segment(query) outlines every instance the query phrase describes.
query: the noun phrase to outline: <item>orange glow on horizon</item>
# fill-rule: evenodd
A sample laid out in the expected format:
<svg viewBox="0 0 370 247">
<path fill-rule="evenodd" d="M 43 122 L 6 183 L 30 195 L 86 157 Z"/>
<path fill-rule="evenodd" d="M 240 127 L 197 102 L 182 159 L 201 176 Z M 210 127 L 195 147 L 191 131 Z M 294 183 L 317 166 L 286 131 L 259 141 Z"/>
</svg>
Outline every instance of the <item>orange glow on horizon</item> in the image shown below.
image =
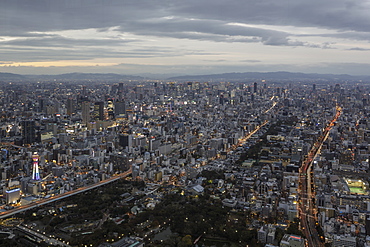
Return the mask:
<svg viewBox="0 0 370 247">
<path fill-rule="evenodd" d="M 60 61 L 55 61 L 35 62 L 20 62 L 14 63 L 12 62 L 0 64 L 0 67 L 60 67 L 79 66 L 107 66 L 111 66 L 118 65 L 118 63 L 106 62 L 96 62 L 89 60 L 90 61 L 82 60 L 62 60 Z"/>
</svg>

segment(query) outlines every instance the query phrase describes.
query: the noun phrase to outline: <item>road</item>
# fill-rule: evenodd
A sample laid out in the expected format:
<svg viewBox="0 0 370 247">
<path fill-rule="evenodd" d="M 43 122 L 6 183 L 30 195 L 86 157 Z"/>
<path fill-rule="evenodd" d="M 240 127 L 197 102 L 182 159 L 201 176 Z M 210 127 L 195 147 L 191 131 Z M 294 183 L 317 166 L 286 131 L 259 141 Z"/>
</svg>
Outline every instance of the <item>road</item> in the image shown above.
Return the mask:
<svg viewBox="0 0 370 247">
<path fill-rule="evenodd" d="M 27 205 L 22 205 L 6 211 L 0 213 L 0 219 L 2 219 L 27 210 L 34 208 L 69 197 L 98 187 L 115 181 L 125 177 L 132 173 L 131 168 L 130 170 L 107 179 L 94 184 L 83 187 L 77 189 L 53 196 L 48 198 L 35 201 Z M 239 140 L 238 144 L 234 145 L 226 151 L 229 152 L 235 150 L 239 146 L 241 146 L 253 135 L 269 122 L 267 120 L 258 126 L 251 132 Z M 274 109 L 278 102 L 273 102 L 272 106 L 264 112 L 265 114 L 269 112 Z M 18 146 L 16 147 L 23 148 Z"/>
<path fill-rule="evenodd" d="M 232 145 L 227 151 L 229 154 L 232 150 L 233 152 L 237 147 L 241 146 L 249 139 L 258 131 L 270 121 L 265 120 L 267 121 L 265 121 L 248 134 L 242 138 L 239 139 L 237 144 Z"/>
<path fill-rule="evenodd" d="M 270 122 L 267 120 L 265 120 L 262 124 L 258 125 L 255 129 L 243 137 L 239 139 L 237 144 L 232 145 L 227 151 L 229 153 L 230 151 L 234 151 L 237 147 L 241 146 L 249 139 L 258 131 L 267 124 Z M 274 101 L 271 107 L 264 111 L 264 114 L 266 114 L 268 113 L 275 108 L 278 104 L 278 102 L 276 101 Z M 273 100 L 275 96 L 270 99 Z M 255 117 L 256 120 L 259 117 Z"/>
<path fill-rule="evenodd" d="M 51 237 L 49 237 L 44 234 L 35 231 L 20 225 L 16 227 L 18 230 L 22 231 L 27 234 L 35 236 L 40 239 L 44 241 L 45 243 L 49 245 L 60 246 L 68 247 L 69 246 L 67 243 L 63 242 Z"/>
<path fill-rule="evenodd" d="M 328 124 L 323 131 L 321 135 L 318 139 L 314 144 L 307 156 L 307 157 L 303 162 L 299 172 L 299 184 L 300 184 L 298 192 L 300 198 L 298 207 L 302 230 L 307 239 L 308 247 L 319 247 L 324 245 L 320 240 L 316 229 L 317 215 L 316 217 L 317 208 L 312 199 L 315 197 L 314 188 L 310 186 L 314 184 L 313 177 L 311 176 L 311 172 L 313 167 L 313 163 L 316 157 L 320 152 L 323 144 L 329 136 L 330 131 L 334 125 L 341 113 L 341 108 L 337 107 L 335 116 L 333 118 Z"/>
<path fill-rule="evenodd" d="M 21 212 L 47 204 L 53 202 L 84 192 L 115 181 L 128 176 L 132 172 L 130 168 L 129 170 L 123 173 L 117 174 L 117 175 L 97 183 L 82 187 L 81 187 L 77 189 L 53 196 L 46 199 L 43 199 L 35 201 L 27 205 L 25 205 L 19 206 L 9 210 L 0 213 L 0 219 L 2 219 Z"/>
</svg>

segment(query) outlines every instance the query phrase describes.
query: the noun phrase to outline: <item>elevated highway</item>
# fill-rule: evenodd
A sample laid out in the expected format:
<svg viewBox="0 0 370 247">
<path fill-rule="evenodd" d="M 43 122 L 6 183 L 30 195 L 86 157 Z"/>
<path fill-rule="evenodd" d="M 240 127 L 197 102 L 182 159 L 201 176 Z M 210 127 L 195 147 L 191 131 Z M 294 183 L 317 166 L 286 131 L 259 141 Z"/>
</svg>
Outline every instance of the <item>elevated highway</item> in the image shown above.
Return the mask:
<svg viewBox="0 0 370 247">
<path fill-rule="evenodd" d="M 22 212 L 44 205 L 63 199 L 86 191 L 102 186 L 126 177 L 132 173 L 131 169 L 127 171 L 119 174 L 117 174 L 117 175 L 107 179 L 94 184 L 93 184 L 70 191 L 60 194 L 48 198 L 35 201 L 27 205 L 25 205 L 19 206 L 9 210 L 0 213 L 0 219 L 2 219 L 13 215 Z"/>
<path fill-rule="evenodd" d="M 323 144 L 329 136 L 330 131 L 334 125 L 341 113 L 341 108 L 337 106 L 335 115 L 332 119 L 327 125 L 324 129 L 322 133 L 309 152 L 306 159 L 303 162 L 300 168 L 299 173 L 299 188 L 298 192 L 299 196 L 299 202 L 298 206 L 299 216 L 301 224 L 301 228 L 303 232 L 307 239 L 308 247 L 320 247 L 325 245 L 321 242 L 316 229 L 317 219 L 317 209 L 313 199 L 315 198 L 314 188 L 313 187 L 314 183 L 314 179 L 311 175 L 312 170 L 314 161 L 316 157 L 320 152 Z"/>
</svg>

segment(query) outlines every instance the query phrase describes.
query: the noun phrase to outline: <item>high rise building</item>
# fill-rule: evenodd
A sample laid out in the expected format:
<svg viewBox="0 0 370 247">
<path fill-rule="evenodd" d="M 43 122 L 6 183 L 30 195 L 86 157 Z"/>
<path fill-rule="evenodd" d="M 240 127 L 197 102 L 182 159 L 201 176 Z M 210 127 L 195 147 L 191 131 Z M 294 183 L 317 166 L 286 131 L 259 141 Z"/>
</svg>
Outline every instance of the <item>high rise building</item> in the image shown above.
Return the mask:
<svg viewBox="0 0 370 247">
<path fill-rule="evenodd" d="M 117 115 L 121 115 L 126 114 L 126 106 L 125 101 L 117 101 L 118 102 L 115 102 L 114 110 L 115 112 L 116 117 Z"/>
<path fill-rule="evenodd" d="M 56 112 L 56 108 L 54 104 L 48 104 L 46 107 L 46 114 L 50 116 L 50 115 L 54 115 Z"/>
<path fill-rule="evenodd" d="M 45 107 L 45 99 L 41 98 L 39 98 L 38 101 L 39 105 L 38 110 L 39 112 L 43 112 Z"/>
<path fill-rule="evenodd" d="M 339 93 L 340 93 L 341 88 L 340 84 L 336 84 L 334 88 L 334 92 Z"/>
<path fill-rule="evenodd" d="M 95 102 L 94 106 L 93 117 L 94 120 L 102 120 L 106 119 L 104 117 L 104 102 Z"/>
<path fill-rule="evenodd" d="M 224 105 L 224 96 L 222 93 L 219 98 L 219 103 L 220 105 Z"/>
<path fill-rule="evenodd" d="M 33 161 L 33 162 L 32 179 L 36 181 L 40 180 L 39 168 L 38 163 L 39 165 L 39 155 L 35 152 L 32 157 Z"/>
<path fill-rule="evenodd" d="M 254 93 L 257 93 L 257 82 L 254 82 L 254 86 L 253 84 L 254 89 Z"/>
<path fill-rule="evenodd" d="M 263 226 L 262 226 L 257 233 L 258 241 L 261 243 L 266 243 L 268 231 L 267 233 L 266 229 L 266 225 L 265 227 Z"/>
<path fill-rule="evenodd" d="M 35 123 L 35 121 L 33 120 L 25 120 L 21 122 L 21 131 L 23 139 L 23 143 L 26 144 L 31 144 L 36 141 Z"/>
<path fill-rule="evenodd" d="M 132 147 L 132 142 L 133 140 L 132 135 L 122 134 L 124 135 L 119 135 L 119 145 L 125 148 L 126 147 L 130 147 L 128 148 Z"/>
<path fill-rule="evenodd" d="M 68 98 L 67 101 L 67 115 L 72 115 L 74 112 L 74 100 L 72 98 Z"/>
<path fill-rule="evenodd" d="M 14 188 L 6 190 L 4 194 L 5 194 L 6 203 L 9 204 L 16 203 L 20 198 L 20 188 Z"/>
<path fill-rule="evenodd" d="M 114 99 L 108 99 L 107 103 L 107 107 L 108 117 L 110 119 L 114 119 Z"/>
<path fill-rule="evenodd" d="M 86 85 L 83 85 L 82 88 L 82 94 L 83 96 L 87 96 Z"/>
<path fill-rule="evenodd" d="M 119 94 L 122 94 L 124 89 L 124 84 L 123 83 L 119 83 L 118 88 L 118 89 Z"/>
<path fill-rule="evenodd" d="M 90 120 L 90 102 L 86 101 L 82 102 L 82 122 L 83 124 L 87 124 Z"/>
</svg>

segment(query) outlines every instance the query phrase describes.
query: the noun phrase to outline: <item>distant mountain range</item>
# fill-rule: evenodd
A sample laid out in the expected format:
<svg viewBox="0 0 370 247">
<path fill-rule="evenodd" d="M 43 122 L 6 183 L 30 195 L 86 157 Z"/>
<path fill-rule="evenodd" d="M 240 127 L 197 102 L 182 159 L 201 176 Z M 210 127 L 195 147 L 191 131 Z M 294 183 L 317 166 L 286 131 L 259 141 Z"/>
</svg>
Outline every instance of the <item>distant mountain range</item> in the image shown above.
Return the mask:
<svg viewBox="0 0 370 247">
<path fill-rule="evenodd" d="M 1 73 L 0 71 L 0 80 L 17 80 L 26 79 L 26 77 L 22 75 L 10 73 Z"/>
<path fill-rule="evenodd" d="M 102 80 L 109 81 L 116 80 L 114 81 L 131 80 L 144 80 L 145 78 L 140 76 L 126 75 L 117 74 L 111 73 L 71 73 L 55 75 L 23 75 L 8 73 L 0 73 L 0 80 L 6 81 L 13 80 L 24 80 L 28 79 L 33 80 L 71 80 L 71 81 L 75 80 L 79 81 L 80 80 Z"/>
<path fill-rule="evenodd" d="M 167 78 L 170 80 L 186 80 L 195 81 L 193 80 L 201 81 L 224 80 L 236 81 L 249 80 L 302 80 L 348 80 L 363 80 L 370 81 L 370 76 L 355 76 L 344 74 L 337 75 L 335 74 L 319 74 L 311 73 L 313 74 L 302 73 L 298 73 L 286 72 L 282 71 L 280 72 L 256 72 L 234 73 L 228 73 L 218 74 L 204 75 L 186 76 L 182 76 Z"/>
<path fill-rule="evenodd" d="M 291 80 L 315 80 L 338 81 L 357 81 L 362 80 L 365 82 L 370 82 L 370 76 L 356 76 L 344 74 L 337 75 L 335 74 L 317 74 L 297 73 L 285 72 L 256 72 L 234 73 L 213 74 L 207 75 L 190 75 L 171 77 L 165 80 L 180 81 L 237 81 L 268 80 L 284 81 Z M 54 75 L 24 75 L 9 73 L 0 73 L 0 81 L 7 81 L 36 80 L 62 80 L 78 81 L 82 80 L 111 81 L 120 81 L 135 80 L 139 81 L 153 79 L 158 79 L 159 75 L 153 76 L 157 78 L 152 78 L 147 74 L 145 77 L 132 75 L 125 75 L 110 73 L 73 73 Z"/>
</svg>

